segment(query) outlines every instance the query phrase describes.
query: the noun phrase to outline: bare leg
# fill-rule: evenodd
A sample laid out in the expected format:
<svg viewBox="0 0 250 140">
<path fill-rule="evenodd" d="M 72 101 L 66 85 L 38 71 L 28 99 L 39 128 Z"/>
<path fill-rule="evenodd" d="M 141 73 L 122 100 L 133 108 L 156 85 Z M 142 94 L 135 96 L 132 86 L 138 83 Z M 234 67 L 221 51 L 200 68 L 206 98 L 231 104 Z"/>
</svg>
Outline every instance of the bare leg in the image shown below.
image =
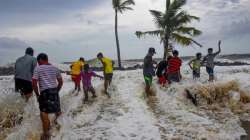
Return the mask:
<svg viewBox="0 0 250 140">
<path fill-rule="evenodd" d="M 47 113 L 43 112 L 41 112 L 40 115 L 42 121 L 43 131 L 43 137 L 42 135 L 43 139 L 44 140 L 49 140 L 50 136 L 49 131 L 50 125 L 50 121 Z"/>
<path fill-rule="evenodd" d="M 84 89 L 84 93 L 85 97 L 84 98 L 84 102 L 87 101 L 88 101 L 88 90 L 86 89 Z"/>
<path fill-rule="evenodd" d="M 90 89 L 91 94 L 92 92 L 92 97 L 95 98 L 97 97 L 96 94 L 95 90 L 92 86 Z"/>
<path fill-rule="evenodd" d="M 145 91 L 147 96 L 151 95 L 150 94 L 150 85 L 146 84 Z"/>
<path fill-rule="evenodd" d="M 30 93 L 28 94 L 26 94 L 25 97 L 25 101 L 28 102 L 28 101 L 32 96 L 34 94 Z"/>
</svg>

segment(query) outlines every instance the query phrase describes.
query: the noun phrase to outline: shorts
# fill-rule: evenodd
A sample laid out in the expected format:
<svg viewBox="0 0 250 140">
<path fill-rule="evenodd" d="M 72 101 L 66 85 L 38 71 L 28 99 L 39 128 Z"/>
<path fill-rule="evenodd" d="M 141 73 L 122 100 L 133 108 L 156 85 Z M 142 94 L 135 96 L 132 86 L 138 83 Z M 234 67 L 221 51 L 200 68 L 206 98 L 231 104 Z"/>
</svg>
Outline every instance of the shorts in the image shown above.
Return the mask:
<svg viewBox="0 0 250 140">
<path fill-rule="evenodd" d="M 112 81 L 113 75 L 113 73 L 106 73 L 108 74 L 104 74 L 104 79 L 107 81 Z"/>
<path fill-rule="evenodd" d="M 72 81 L 73 81 L 78 85 L 80 85 L 81 79 L 81 75 L 80 74 L 78 75 L 72 75 Z"/>
<path fill-rule="evenodd" d="M 145 76 L 144 74 L 144 79 L 147 86 L 151 86 L 152 85 L 153 77 L 151 76 Z"/>
<path fill-rule="evenodd" d="M 25 95 L 32 94 L 33 90 L 32 83 L 33 82 L 25 80 L 16 78 L 15 81 L 15 89 L 16 91 L 21 93 L 21 95 Z"/>
<path fill-rule="evenodd" d="M 168 73 L 167 76 L 167 80 L 170 82 L 180 82 L 181 78 L 180 74 L 178 73 L 180 72 L 175 72 L 177 73 Z"/>
<path fill-rule="evenodd" d="M 167 83 L 167 81 L 165 77 L 166 76 L 163 76 L 159 77 L 159 84 L 163 85 Z"/>
<path fill-rule="evenodd" d="M 50 113 L 57 113 L 61 112 L 60 103 L 60 99 L 59 95 L 58 90 L 57 88 L 52 88 L 54 89 L 48 89 L 44 91 L 42 91 L 38 99 L 39 104 L 39 108 L 41 112 Z"/>
<path fill-rule="evenodd" d="M 193 70 L 193 77 L 196 78 L 200 78 L 200 71 L 198 70 Z"/>
<path fill-rule="evenodd" d="M 210 67 L 206 67 L 206 70 L 209 76 L 214 76 L 214 69 Z"/>
</svg>

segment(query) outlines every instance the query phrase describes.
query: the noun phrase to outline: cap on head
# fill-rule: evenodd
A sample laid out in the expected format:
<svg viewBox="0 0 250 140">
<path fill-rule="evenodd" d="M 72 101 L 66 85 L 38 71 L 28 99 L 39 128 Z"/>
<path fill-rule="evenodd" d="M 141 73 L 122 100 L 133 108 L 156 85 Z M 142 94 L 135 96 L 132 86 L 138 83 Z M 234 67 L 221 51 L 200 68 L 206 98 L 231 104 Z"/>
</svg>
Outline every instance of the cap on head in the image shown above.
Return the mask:
<svg viewBox="0 0 250 140">
<path fill-rule="evenodd" d="M 40 61 L 48 61 L 48 55 L 44 53 L 40 53 L 37 57 L 37 61 L 39 62 Z"/>
<path fill-rule="evenodd" d="M 176 50 L 174 50 L 173 53 L 174 56 L 178 56 L 179 54 L 180 53 Z"/>
<path fill-rule="evenodd" d="M 155 48 L 151 48 L 153 47 L 149 48 L 148 53 L 156 54 Z"/>
<path fill-rule="evenodd" d="M 103 56 L 103 54 L 101 52 L 97 54 L 98 59 L 99 58 L 102 58 Z"/>
<path fill-rule="evenodd" d="M 33 48 L 29 47 L 27 48 L 26 49 L 25 54 L 27 54 L 33 56 L 34 52 Z"/>
</svg>

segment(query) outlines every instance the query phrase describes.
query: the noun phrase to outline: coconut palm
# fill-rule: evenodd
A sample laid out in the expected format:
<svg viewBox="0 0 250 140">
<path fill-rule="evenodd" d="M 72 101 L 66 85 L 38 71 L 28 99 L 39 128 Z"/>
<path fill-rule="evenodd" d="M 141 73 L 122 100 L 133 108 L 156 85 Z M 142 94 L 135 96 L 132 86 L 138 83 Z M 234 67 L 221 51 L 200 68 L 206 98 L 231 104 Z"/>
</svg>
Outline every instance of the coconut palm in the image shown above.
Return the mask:
<svg viewBox="0 0 250 140">
<path fill-rule="evenodd" d="M 163 12 L 154 10 L 150 10 L 150 12 L 154 19 L 155 24 L 157 28 L 157 30 L 151 31 L 147 31 L 143 32 L 139 31 L 136 32 L 137 37 L 140 38 L 143 36 L 147 35 L 156 36 L 160 37 L 161 43 L 165 44 L 164 45 L 164 57 L 163 57 L 165 60 L 168 54 L 168 50 L 170 49 L 171 44 L 176 43 L 186 46 L 188 46 L 192 44 L 195 44 L 201 47 L 202 45 L 197 42 L 192 38 L 199 35 L 201 35 L 201 31 L 193 27 L 188 26 L 188 25 L 191 21 L 195 20 L 199 21 L 199 17 L 193 16 L 189 14 L 184 10 L 182 10 L 182 7 L 186 4 L 186 0 L 174 0 L 171 2 L 170 0 L 166 0 L 166 10 L 163 14 Z"/>
<path fill-rule="evenodd" d="M 118 63 L 120 70 L 122 66 L 121 65 L 120 47 L 119 43 L 118 32 L 118 13 L 121 13 L 121 15 L 124 11 L 129 10 L 134 10 L 129 6 L 131 5 L 135 5 L 135 4 L 134 0 L 112 0 L 113 6 L 114 11 L 115 9 L 115 35 L 116 39 L 117 51 Z"/>
</svg>

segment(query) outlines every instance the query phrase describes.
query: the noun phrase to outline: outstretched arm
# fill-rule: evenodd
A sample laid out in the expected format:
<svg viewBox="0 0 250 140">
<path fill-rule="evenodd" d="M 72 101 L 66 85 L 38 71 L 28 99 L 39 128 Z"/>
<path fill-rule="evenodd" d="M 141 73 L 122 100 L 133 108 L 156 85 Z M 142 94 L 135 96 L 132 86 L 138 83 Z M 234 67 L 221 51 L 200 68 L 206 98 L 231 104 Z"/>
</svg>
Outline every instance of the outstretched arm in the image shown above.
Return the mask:
<svg viewBox="0 0 250 140">
<path fill-rule="evenodd" d="M 92 76 L 97 77 L 101 79 L 105 78 L 104 77 L 100 75 L 99 75 L 92 71 Z"/>
</svg>

